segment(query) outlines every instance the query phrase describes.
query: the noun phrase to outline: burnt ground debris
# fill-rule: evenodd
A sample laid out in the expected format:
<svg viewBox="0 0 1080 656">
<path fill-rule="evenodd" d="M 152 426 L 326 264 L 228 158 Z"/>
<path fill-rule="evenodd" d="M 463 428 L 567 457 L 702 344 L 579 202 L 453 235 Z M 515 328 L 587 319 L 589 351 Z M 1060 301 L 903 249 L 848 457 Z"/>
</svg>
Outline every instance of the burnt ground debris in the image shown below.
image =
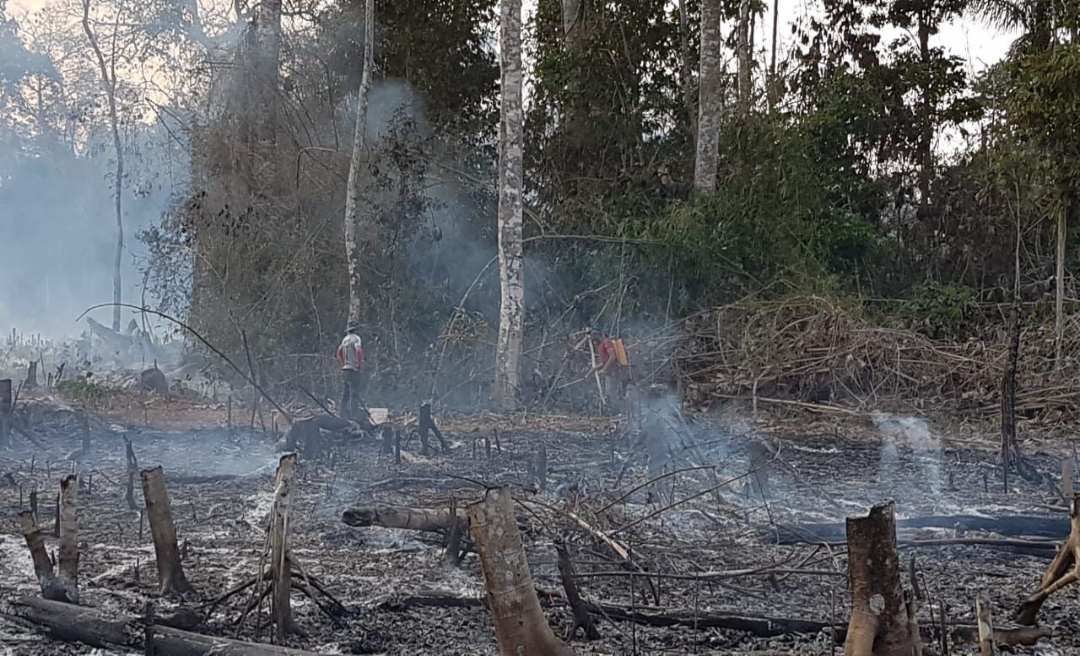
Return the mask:
<svg viewBox="0 0 1080 656">
<path fill-rule="evenodd" d="M 1011 479 L 1007 493 L 991 442 L 942 439 L 940 455 L 922 445 L 884 444 L 880 432 L 859 424 L 823 432 L 810 420 L 800 432 L 789 421 L 748 428 L 713 419 L 693 421 L 682 437 L 700 446 L 689 450 L 672 438 L 669 470 L 687 469 L 617 501 L 650 478 L 646 457 L 614 420 L 538 417 L 523 421 L 491 416 L 443 421 L 451 451 L 419 456 L 420 441 L 404 433 L 402 463 L 383 453 L 378 434 L 335 437 L 325 459 L 299 464 L 293 544 L 295 555 L 347 608 L 336 621 L 297 593 L 293 600 L 297 622 L 306 633 L 288 644 L 322 653 L 497 654 L 476 554 L 466 554 L 459 569 L 446 564 L 440 534 L 377 528 L 352 528 L 340 521 L 344 509 L 376 504 L 446 508 L 452 494 L 460 508 L 481 494 L 481 485 L 512 485 L 530 564 L 549 622 L 561 637 L 574 621 L 560 588 L 554 539 L 567 539 L 584 600 L 597 605 L 598 641 L 573 640 L 577 653 L 731 653 L 768 650 L 806 654 L 832 653 L 829 630 L 760 636 L 743 630 L 703 626 L 719 614 L 780 618 L 843 626 L 849 611 L 843 544 L 776 544 L 776 527 L 841 522 L 885 498 L 896 498 L 898 517 L 975 515 L 1067 517 L 1064 506 L 1054 509 L 1052 486 Z M 4 481 L 0 491 L 0 585 L 5 599 L 39 593 L 16 517 L 37 490 L 39 520 L 52 553 L 53 504 L 60 477 L 75 468 L 80 472 L 80 581 L 82 605 L 138 617 L 149 600 L 167 613 L 177 602 L 160 598 L 149 527 L 125 504 L 125 437 L 131 439 L 142 468 L 163 465 L 188 579 L 207 603 L 255 574 L 262 553 L 279 451 L 273 435 L 215 428 L 191 430 L 137 428 L 95 419 L 90 456 L 77 464 L 65 457 L 82 447 L 78 425 L 42 406 L 38 414 L 40 448 L 16 436 L 14 449 L 0 454 Z M 943 602 L 948 626 L 974 624 L 975 595 L 985 589 L 1000 625 L 1035 587 L 1053 552 L 983 545 L 911 546 L 911 541 L 994 535 L 952 527 L 908 529 L 901 524 L 899 536 L 906 584 L 912 556 L 924 595 L 922 625 L 935 631 Z M 1080 590 L 1068 588 L 1048 599 L 1039 623 L 1054 630 L 1053 638 L 1016 651 L 1043 655 L 1080 653 Z M 236 624 L 251 595 L 243 592 L 220 604 L 198 632 L 269 642 L 265 619 Z M 769 500 L 753 499 L 745 489 L 750 434 L 770 437 L 779 454 L 770 467 Z M 16 654 L 91 653 L 91 648 L 54 642 L 23 626 L 4 621 L 0 640 Z M 638 569 L 633 569 L 568 517 L 568 511 L 627 547 Z M 534 462 L 543 444 L 549 464 L 547 491 L 538 491 Z M 1032 453 L 1031 460 L 1041 472 L 1060 472 L 1059 456 Z M 674 626 L 647 626 L 644 617 L 680 617 Z M 974 646 L 952 645 L 952 653 L 974 653 Z M 439 596 L 438 603 L 416 601 L 423 593 Z M 498 448 L 484 449 L 499 427 Z"/>
</svg>

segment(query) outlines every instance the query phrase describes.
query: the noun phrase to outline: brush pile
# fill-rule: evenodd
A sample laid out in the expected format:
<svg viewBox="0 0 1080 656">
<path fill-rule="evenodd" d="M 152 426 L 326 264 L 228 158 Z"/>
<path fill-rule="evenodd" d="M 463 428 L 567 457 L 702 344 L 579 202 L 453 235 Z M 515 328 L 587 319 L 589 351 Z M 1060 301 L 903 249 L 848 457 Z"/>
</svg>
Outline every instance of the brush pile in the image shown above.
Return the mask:
<svg viewBox="0 0 1080 656">
<path fill-rule="evenodd" d="M 1002 326 L 988 329 L 978 337 L 962 341 L 935 340 L 911 329 L 878 325 L 829 299 L 813 296 L 766 302 L 738 303 L 695 315 L 684 324 L 690 338 L 675 359 L 676 375 L 693 403 L 708 405 L 712 399 L 782 400 L 813 404 L 822 408 L 893 406 L 926 410 L 946 410 L 971 416 L 991 416 L 998 411 L 998 392 L 1007 354 L 1007 334 Z M 1053 326 L 1025 326 L 1022 333 L 1017 405 L 1019 415 L 1045 422 L 1080 419 L 1080 381 L 1075 353 L 1080 352 L 1080 327 L 1072 320 L 1066 326 L 1062 361 L 1056 364 Z"/>
</svg>

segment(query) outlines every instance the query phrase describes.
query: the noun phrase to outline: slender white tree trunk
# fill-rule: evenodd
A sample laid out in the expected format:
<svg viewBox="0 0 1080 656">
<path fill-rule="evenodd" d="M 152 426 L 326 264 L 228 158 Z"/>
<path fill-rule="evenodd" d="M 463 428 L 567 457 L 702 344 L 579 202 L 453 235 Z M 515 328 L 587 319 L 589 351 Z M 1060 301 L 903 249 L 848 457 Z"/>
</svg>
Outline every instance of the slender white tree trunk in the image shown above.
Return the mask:
<svg viewBox="0 0 1080 656">
<path fill-rule="evenodd" d="M 353 146 L 348 183 L 345 214 L 345 236 L 349 286 L 348 321 L 358 323 L 361 318 L 361 308 L 360 304 L 361 282 L 359 271 L 360 249 L 357 241 L 369 241 L 374 236 L 364 233 L 364 229 L 371 230 L 372 226 L 362 226 L 359 205 L 361 190 L 361 169 L 364 159 L 368 102 L 373 64 L 374 0 L 365 0 L 363 69 L 358 93 L 357 112 Z"/>
<path fill-rule="evenodd" d="M 523 114 L 522 103 L 521 0 L 500 0 L 501 27 L 500 32 L 501 101 L 498 236 L 501 291 L 500 323 L 497 346 L 494 393 L 496 403 L 503 408 L 514 407 L 518 386 L 523 336 L 524 287 L 523 280 Z"/>
<path fill-rule="evenodd" d="M 118 115 L 116 103 L 116 87 L 115 60 L 111 74 L 98 42 L 97 37 L 90 25 L 89 18 L 91 0 L 82 0 L 82 25 L 98 64 L 102 86 L 107 99 L 111 132 L 113 137 L 116 160 L 114 187 L 114 205 L 117 230 L 117 239 L 114 262 L 113 309 L 112 330 L 120 331 L 121 323 L 122 282 L 121 278 L 122 256 L 124 245 L 124 233 L 122 215 L 122 189 L 124 170 L 123 154 L 118 122 Z"/>
<path fill-rule="evenodd" d="M 739 108 L 741 113 L 744 117 L 749 113 L 752 103 L 752 86 L 751 69 L 752 57 L 751 32 L 752 14 L 750 0 L 740 0 L 740 14 L 738 28 L 738 78 Z"/>
<path fill-rule="evenodd" d="M 697 192 L 708 194 L 715 190 L 719 152 L 721 93 L 720 77 L 721 9 L 719 0 L 702 0 L 701 10 L 699 73 L 698 124 L 694 185 Z"/>
</svg>

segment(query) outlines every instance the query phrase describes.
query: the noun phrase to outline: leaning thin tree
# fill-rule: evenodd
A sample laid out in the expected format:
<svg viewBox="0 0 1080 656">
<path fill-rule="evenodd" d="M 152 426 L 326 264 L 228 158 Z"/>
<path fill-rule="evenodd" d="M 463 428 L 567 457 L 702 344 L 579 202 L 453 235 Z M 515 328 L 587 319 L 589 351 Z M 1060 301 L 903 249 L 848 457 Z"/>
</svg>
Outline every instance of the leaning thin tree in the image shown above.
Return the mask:
<svg viewBox="0 0 1080 656">
<path fill-rule="evenodd" d="M 362 182 L 361 169 L 364 159 L 368 102 L 373 64 L 374 18 L 374 0 L 365 0 L 364 29 L 364 49 L 361 80 L 357 97 L 357 112 L 347 191 L 345 214 L 345 239 L 349 286 L 348 321 L 357 324 L 361 318 L 360 304 L 361 284 L 359 263 L 360 251 L 358 240 L 371 240 L 373 227 L 363 225 L 359 209 Z"/>
<path fill-rule="evenodd" d="M 123 152 L 119 130 L 119 123 L 116 98 L 117 88 L 116 57 L 114 51 L 111 68 L 107 64 L 96 35 L 90 23 L 90 12 L 91 0 L 82 0 L 82 26 L 98 64 L 102 87 L 105 93 L 108 105 L 110 126 L 115 150 L 114 206 L 117 231 L 117 239 L 114 263 L 114 299 L 112 329 L 118 332 L 121 328 L 121 309 L 122 293 L 121 274 L 122 254 L 124 246 L 124 233 L 122 215 L 122 190 L 124 170 Z M 118 15 L 117 24 L 120 20 Z"/>
<path fill-rule="evenodd" d="M 506 409 L 514 407 L 518 387 L 523 338 L 524 300 L 523 263 L 523 139 L 521 24 L 522 0 L 500 0 L 500 48 L 501 94 L 498 235 L 501 294 L 500 318 L 496 357 L 494 389 L 496 404 Z"/>
</svg>

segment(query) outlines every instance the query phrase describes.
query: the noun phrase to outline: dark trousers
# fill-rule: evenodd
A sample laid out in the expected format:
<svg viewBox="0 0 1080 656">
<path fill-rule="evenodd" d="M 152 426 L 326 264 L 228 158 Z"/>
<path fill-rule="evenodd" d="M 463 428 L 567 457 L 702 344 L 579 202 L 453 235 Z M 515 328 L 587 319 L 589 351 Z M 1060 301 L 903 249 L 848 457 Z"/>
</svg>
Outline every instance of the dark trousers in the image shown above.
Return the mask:
<svg viewBox="0 0 1080 656">
<path fill-rule="evenodd" d="M 341 406 L 341 415 L 343 419 L 353 419 L 358 415 L 360 410 L 363 406 L 363 402 L 361 396 L 361 390 L 363 379 L 360 371 L 351 369 L 343 369 L 343 392 Z M 355 402 L 356 408 L 352 408 Z"/>
</svg>

